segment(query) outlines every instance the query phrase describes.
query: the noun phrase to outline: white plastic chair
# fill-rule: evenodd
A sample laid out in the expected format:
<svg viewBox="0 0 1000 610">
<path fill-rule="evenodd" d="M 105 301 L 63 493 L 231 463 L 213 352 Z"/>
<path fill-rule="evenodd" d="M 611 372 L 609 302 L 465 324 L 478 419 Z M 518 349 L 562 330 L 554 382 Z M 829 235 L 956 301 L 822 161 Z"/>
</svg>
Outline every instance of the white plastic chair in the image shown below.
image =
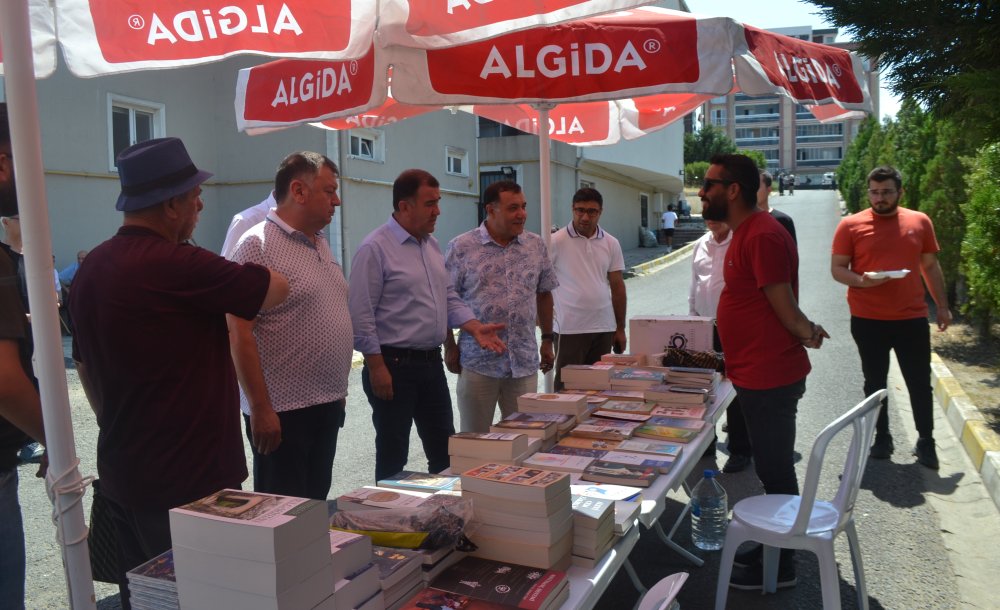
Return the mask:
<svg viewBox="0 0 1000 610">
<path fill-rule="evenodd" d="M 868 609 L 862 559 L 853 517 L 853 511 L 874 434 L 875 424 L 886 390 L 879 390 L 828 425 L 817 437 L 810 455 L 802 494 L 798 496 L 775 494 L 746 498 L 735 505 L 722 553 L 716 595 L 716 610 L 725 609 L 734 556 L 737 548 L 746 541 L 757 541 L 764 545 L 764 592 L 773 593 L 776 589 L 779 548 L 808 549 L 816 554 L 819 561 L 823 606 L 825 610 L 841 609 L 838 573 L 834 552 L 834 539 L 843 531 L 847 534 L 853 565 L 859 608 Z M 850 425 L 854 431 L 836 495 L 830 502 L 815 499 L 827 446 L 832 438 Z"/>
<path fill-rule="evenodd" d="M 689 575 L 685 572 L 679 572 L 666 577 L 662 579 L 645 593 L 637 605 L 636 610 L 667 610 L 674 607 L 676 597 Z"/>
</svg>

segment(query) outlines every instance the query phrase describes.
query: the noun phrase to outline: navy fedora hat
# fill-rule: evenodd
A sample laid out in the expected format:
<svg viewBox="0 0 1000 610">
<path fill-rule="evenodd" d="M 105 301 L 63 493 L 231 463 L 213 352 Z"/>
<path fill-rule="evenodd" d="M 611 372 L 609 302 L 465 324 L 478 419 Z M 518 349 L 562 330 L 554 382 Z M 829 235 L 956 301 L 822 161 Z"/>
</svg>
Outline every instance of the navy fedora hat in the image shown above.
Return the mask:
<svg viewBox="0 0 1000 610">
<path fill-rule="evenodd" d="M 134 211 L 149 207 L 184 193 L 209 179 L 214 174 L 197 168 L 193 163 L 181 139 L 171 137 L 147 140 L 129 147 L 118 154 L 117 161 L 121 185 L 121 193 L 116 204 L 117 211 Z"/>
</svg>

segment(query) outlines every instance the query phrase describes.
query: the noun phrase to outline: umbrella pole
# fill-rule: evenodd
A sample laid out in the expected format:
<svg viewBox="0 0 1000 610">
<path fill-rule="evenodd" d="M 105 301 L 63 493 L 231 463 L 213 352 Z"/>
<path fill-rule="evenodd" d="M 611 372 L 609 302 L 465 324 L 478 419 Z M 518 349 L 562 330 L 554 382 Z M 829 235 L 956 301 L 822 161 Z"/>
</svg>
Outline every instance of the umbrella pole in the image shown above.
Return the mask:
<svg viewBox="0 0 1000 610">
<path fill-rule="evenodd" d="M 0 26 L 10 127 L 17 182 L 28 290 L 32 313 L 32 330 L 35 346 L 36 372 L 39 380 L 49 463 L 47 482 L 57 521 L 57 536 L 63 548 L 63 560 L 68 585 L 70 606 L 75 609 L 96 608 L 82 501 L 85 488 L 78 471 L 65 371 L 62 341 L 53 281 L 52 246 L 43 172 L 36 88 L 27 0 L 0 0 Z"/>
<path fill-rule="evenodd" d="M 551 144 L 549 130 L 549 112 L 555 104 L 540 103 L 531 105 L 539 112 L 538 125 L 539 148 L 540 196 L 540 232 L 547 249 L 550 243 L 552 220 L 551 197 L 551 157 L 550 152 Z M 543 377 L 544 391 L 549 392 L 554 390 L 554 373 L 551 369 Z"/>
</svg>

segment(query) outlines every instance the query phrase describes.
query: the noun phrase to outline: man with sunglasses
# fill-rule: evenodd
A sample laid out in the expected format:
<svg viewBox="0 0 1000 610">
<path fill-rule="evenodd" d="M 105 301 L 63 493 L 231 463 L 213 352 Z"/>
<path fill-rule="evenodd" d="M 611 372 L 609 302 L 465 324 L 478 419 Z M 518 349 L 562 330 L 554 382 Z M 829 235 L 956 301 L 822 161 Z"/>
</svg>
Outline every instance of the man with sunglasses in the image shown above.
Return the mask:
<svg viewBox="0 0 1000 610">
<path fill-rule="evenodd" d="M 572 222 L 551 236 L 550 256 L 559 285 L 553 291 L 555 310 L 554 328 L 556 355 L 555 390 L 562 390 L 561 368 L 569 364 L 592 364 L 611 351 L 622 354 L 626 347 L 625 325 L 626 293 L 623 276 L 624 264 L 623 252 L 617 239 L 599 226 L 599 220 L 603 210 L 603 197 L 595 188 L 580 188 L 572 198 Z"/>
<path fill-rule="evenodd" d="M 886 388 L 890 351 L 895 351 L 910 397 L 914 421 L 919 437 L 913 452 L 920 464 L 934 470 L 939 468 L 933 436 L 933 399 L 930 378 L 930 332 L 924 290 L 925 285 L 936 305 L 936 321 L 940 331 L 946 330 L 951 321 L 942 271 L 936 253 L 940 250 L 931 221 L 926 214 L 898 206 L 903 194 L 901 174 L 894 168 L 882 165 L 868 174 L 868 193 L 870 208 L 843 219 L 836 230 L 832 247 L 831 272 L 835 280 L 848 286 L 847 298 L 851 313 L 851 331 L 861 357 L 865 395 Z M 889 430 L 887 403 L 885 399 L 876 426 L 876 436 L 870 451 L 871 458 L 888 459 L 895 449 Z"/>
<path fill-rule="evenodd" d="M 799 494 L 794 462 L 797 404 L 805 390 L 805 380 L 811 368 L 804 347 L 819 348 L 829 336 L 821 326 L 810 321 L 798 307 L 798 258 L 796 246 L 789 233 L 771 215 L 757 208 L 756 196 L 760 183 L 759 171 L 752 159 L 744 155 L 726 154 L 712 157 L 701 192 L 702 214 L 705 219 L 725 222 L 733 229 L 733 238 L 724 260 L 724 287 L 717 310 L 717 324 L 721 344 L 725 347 L 727 375 L 736 389 L 751 443 L 755 470 L 767 494 Z M 747 590 L 761 590 L 763 582 L 762 548 L 758 546 L 752 550 L 737 554 L 730 587 Z M 790 587 L 796 584 L 794 550 L 782 549 L 779 563 L 777 587 Z"/>
</svg>

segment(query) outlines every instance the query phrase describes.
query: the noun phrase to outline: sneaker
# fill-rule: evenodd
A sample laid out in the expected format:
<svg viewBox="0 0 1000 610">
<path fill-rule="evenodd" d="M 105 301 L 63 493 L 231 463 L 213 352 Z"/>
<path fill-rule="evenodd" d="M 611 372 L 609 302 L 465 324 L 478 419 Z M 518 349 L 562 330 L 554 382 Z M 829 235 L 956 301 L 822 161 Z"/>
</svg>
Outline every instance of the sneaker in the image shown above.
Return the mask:
<svg viewBox="0 0 1000 610">
<path fill-rule="evenodd" d="M 939 470 L 939 462 L 936 453 L 936 449 L 934 439 L 930 437 L 919 438 L 913 451 L 913 455 L 916 456 L 918 463 L 930 469 L 935 470 Z"/>
<path fill-rule="evenodd" d="M 751 456 L 736 454 L 732 454 L 727 461 L 722 469 L 723 473 L 731 474 L 740 472 L 746 469 L 750 465 L 752 460 Z"/>
<path fill-rule="evenodd" d="M 734 555 L 733 563 L 734 567 L 740 567 L 744 568 L 761 563 L 762 558 L 763 544 L 755 543 L 746 550 L 738 552 Z"/>
<path fill-rule="evenodd" d="M 745 567 L 734 567 L 729 585 L 731 588 L 751 591 L 756 590 L 763 591 L 763 563 L 759 562 L 753 565 Z M 797 584 L 794 556 L 794 550 L 782 549 L 778 570 L 776 588 L 779 589 L 793 587 Z"/>
<path fill-rule="evenodd" d="M 889 459 L 895 449 L 891 435 L 885 434 L 887 435 L 877 435 L 873 444 L 870 450 L 870 457 L 876 459 Z"/>
<path fill-rule="evenodd" d="M 39 462 L 45 450 L 38 442 L 31 442 L 20 449 L 18 456 L 22 462 L 30 462 L 35 463 Z"/>
</svg>

